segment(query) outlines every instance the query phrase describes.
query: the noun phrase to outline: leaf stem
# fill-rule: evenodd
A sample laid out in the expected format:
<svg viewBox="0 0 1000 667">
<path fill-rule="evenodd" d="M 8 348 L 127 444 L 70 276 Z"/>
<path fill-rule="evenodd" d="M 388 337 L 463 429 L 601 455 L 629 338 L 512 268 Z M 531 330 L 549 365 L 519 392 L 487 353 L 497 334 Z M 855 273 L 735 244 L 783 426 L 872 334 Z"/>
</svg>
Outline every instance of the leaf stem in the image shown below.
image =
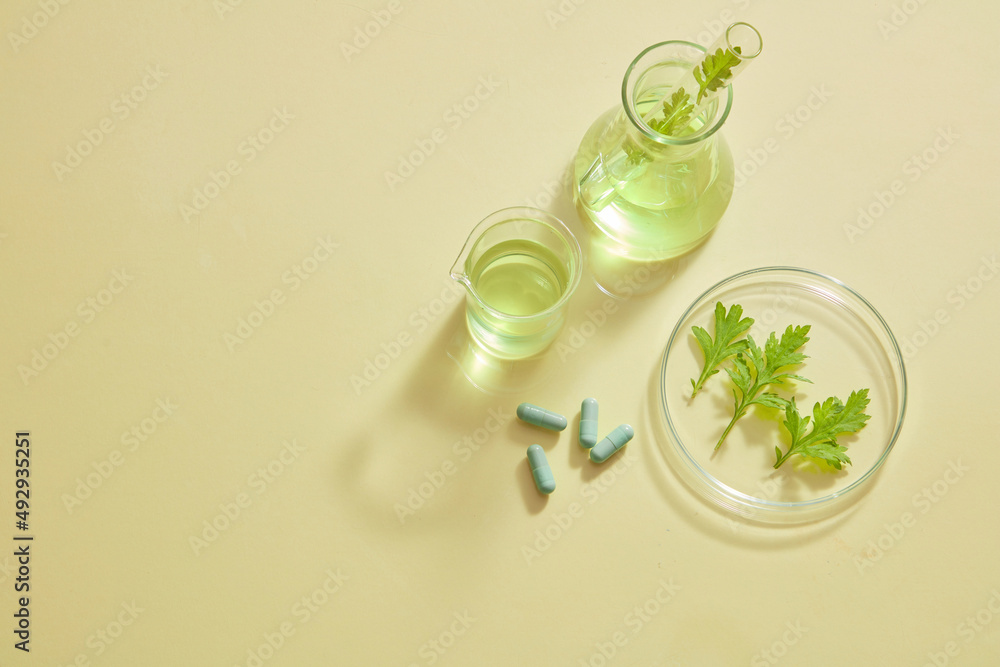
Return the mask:
<svg viewBox="0 0 1000 667">
<path fill-rule="evenodd" d="M 744 416 L 749 404 L 762 388 L 759 384 L 759 375 L 754 381 L 748 393 L 743 393 L 741 400 L 737 402 L 733 418 L 723 433 L 713 451 L 717 451 L 721 446 L 736 422 Z"/>
<path fill-rule="evenodd" d="M 721 436 L 713 451 L 717 451 L 719 449 L 738 420 L 744 416 L 746 407 L 741 400 L 741 404 L 738 405 L 735 411 L 732 419 Z"/>
<path fill-rule="evenodd" d="M 779 457 L 773 467 L 774 469 L 778 469 L 793 453 L 793 448 L 789 448 L 788 452 L 784 453 L 780 458 Z"/>
<path fill-rule="evenodd" d="M 691 397 L 694 398 L 707 380 L 710 375 L 710 369 L 706 367 L 703 371 L 699 378 L 697 382 L 693 382 L 693 389 Z"/>
</svg>

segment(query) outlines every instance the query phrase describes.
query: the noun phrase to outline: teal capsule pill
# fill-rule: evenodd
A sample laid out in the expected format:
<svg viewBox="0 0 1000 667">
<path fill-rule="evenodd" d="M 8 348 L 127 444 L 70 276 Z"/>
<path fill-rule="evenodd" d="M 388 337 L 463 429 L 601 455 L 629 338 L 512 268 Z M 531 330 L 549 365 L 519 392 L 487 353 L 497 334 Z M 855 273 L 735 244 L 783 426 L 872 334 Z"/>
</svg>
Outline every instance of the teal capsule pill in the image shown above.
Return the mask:
<svg viewBox="0 0 1000 667">
<path fill-rule="evenodd" d="M 567 426 L 567 419 L 561 415 L 544 409 L 529 403 L 522 403 L 517 407 L 516 412 L 518 418 L 527 423 L 551 430 L 558 431 L 564 430 Z"/>
<path fill-rule="evenodd" d="M 597 442 L 598 414 L 598 402 L 593 398 L 587 398 L 582 402 L 581 409 L 581 415 L 579 435 L 579 441 L 582 447 L 589 449 L 593 448 Z"/>
<path fill-rule="evenodd" d="M 549 465 L 543 448 L 537 444 L 533 444 L 527 450 L 527 457 L 531 471 L 536 487 L 541 494 L 551 494 L 555 489 L 556 485 L 552 471 Z"/>
<path fill-rule="evenodd" d="M 589 455 L 591 460 L 596 463 L 602 463 L 632 439 L 634 435 L 633 428 L 627 424 L 623 424 L 616 428 L 592 448 Z"/>
</svg>

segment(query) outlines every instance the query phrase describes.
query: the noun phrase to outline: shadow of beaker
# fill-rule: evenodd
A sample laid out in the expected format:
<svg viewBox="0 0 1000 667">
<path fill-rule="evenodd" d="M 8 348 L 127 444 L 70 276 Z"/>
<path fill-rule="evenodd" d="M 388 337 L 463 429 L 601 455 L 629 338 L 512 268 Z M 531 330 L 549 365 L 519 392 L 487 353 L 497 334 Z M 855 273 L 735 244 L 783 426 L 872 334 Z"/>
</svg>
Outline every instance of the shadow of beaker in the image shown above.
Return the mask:
<svg viewBox="0 0 1000 667">
<path fill-rule="evenodd" d="M 587 225 L 587 236 L 583 244 L 587 266 L 591 277 L 597 287 L 604 293 L 616 299 L 623 299 L 650 294 L 664 287 L 684 271 L 705 245 L 703 244 L 680 256 L 665 260 L 645 260 L 619 255 L 614 250 L 614 245 L 608 242 L 607 237 L 593 229 L 591 225 Z"/>
<path fill-rule="evenodd" d="M 551 366 L 545 353 L 526 359 L 511 360 L 497 357 L 477 342 L 470 334 L 463 318 L 455 329 L 446 349 L 446 354 L 458 367 L 467 380 L 476 388 L 482 392 L 495 395 L 512 394 L 536 386 L 545 380 L 551 373 Z"/>
</svg>

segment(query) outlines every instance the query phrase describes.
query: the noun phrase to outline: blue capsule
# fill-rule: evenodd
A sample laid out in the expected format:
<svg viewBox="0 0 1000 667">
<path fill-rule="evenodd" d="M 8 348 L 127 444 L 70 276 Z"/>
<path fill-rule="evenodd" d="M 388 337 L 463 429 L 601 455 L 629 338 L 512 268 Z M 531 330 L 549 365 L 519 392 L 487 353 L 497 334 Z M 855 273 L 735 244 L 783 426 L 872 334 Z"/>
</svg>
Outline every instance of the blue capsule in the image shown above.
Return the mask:
<svg viewBox="0 0 1000 667">
<path fill-rule="evenodd" d="M 615 429 L 607 436 L 591 449 L 590 454 L 590 459 L 596 463 L 602 463 L 633 438 L 634 432 L 631 426 L 627 424 L 623 424 Z"/>
<path fill-rule="evenodd" d="M 533 444 L 527 450 L 527 456 L 532 475 L 537 489 L 541 494 L 551 494 L 555 489 L 556 485 L 552 471 L 549 465 L 543 448 L 537 444 Z"/>
<path fill-rule="evenodd" d="M 598 403 L 596 399 L 592 398 L 587 398 L 582 402 L 581 409 L 581 416 L 579 434 L 579 441 L 582 447 L 589 449 L 593 448 L 597 444 L 598 414 Z"/>
<path fill-rule="evenodd" d="M 567 419 L 561 415 L 528 403 L 522 403 L 517 407 L 516 412 L 518 418 L 530 424 L 551 430 L 558 431 L 563 431 L 567 426 Z"/>
</svg>

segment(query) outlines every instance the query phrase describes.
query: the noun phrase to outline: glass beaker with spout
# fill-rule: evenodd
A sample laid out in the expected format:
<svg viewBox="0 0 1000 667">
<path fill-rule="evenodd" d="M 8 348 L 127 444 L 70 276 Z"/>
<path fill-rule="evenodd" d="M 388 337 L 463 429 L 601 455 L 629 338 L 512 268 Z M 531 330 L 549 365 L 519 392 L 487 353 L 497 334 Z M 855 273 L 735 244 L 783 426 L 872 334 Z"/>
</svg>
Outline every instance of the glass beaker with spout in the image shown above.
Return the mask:
<svg viewBox="0 0 1000 667">
<path fill-rule="evenodd" d="M 497 211 L 486 218 L 473 229 L 451 271 L 451 277 L 466 287 L 466 320 L 471 337 L 493 355 L 502 359 L 523 359 L 539 354 L 556 339 L 564 322 L 569 298 L 579 283 L 582 272 L 582 253 L 578 242 L 564 223 L 548 213 L 528 207 L 514 207 Z"/>
<path fill-rule="evenodd" d="M 648 47 L 636 57 L 626 71 L 622 86 L 622 103 L 601 115 L 585 134 L 574 162 L 574 196 L 577 209 L 599 247 L 614 256 L 641 261 L 667 260 L 682 255 L 703 242 L 714 229 L 731 201 L 734 183 L 734 169 L 731 151 L 720 131 L 729 114 L 733 100 L 732 86 L 714 88 L 702 103 L 703 88 L 700 92 L 691 75 L 700 79 L 698 68 L 712 63 L 713 50 L 687 41 L 667 41 Z M 733 72 L 760 52 L 759 34 L 752 27 L 742 23 L 731 25 L 722 38 L 719 54 L 734 57 Z M 738 37 L 745 42 L 743 48 L 729 43 Z M 668 128 L 670 121 L 683 120 Z"/>
</svg>

